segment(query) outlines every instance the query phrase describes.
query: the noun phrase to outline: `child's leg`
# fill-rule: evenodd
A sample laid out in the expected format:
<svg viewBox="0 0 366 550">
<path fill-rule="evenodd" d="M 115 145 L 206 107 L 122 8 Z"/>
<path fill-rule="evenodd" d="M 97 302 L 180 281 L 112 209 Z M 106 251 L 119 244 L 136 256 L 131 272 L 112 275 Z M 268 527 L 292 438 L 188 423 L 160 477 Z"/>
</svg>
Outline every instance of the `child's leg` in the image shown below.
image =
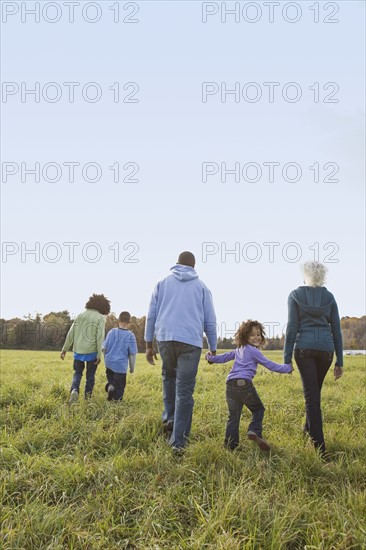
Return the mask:
<svg viewBox="0 0 366 550">
<path fill-rule="evenodd" d="M 115 384 L 114 381 L 114 377 L 115 373 L 110 369 L 106 367 L 106 372 L 107 382 L 105 386 L 105 391 L 109 393 L 108 394 L 107 400 L 110 401 L 112 400 L 114 391 Z"/>
<path fill-rule="evenodd" d="M 106 374 L 107 382 L 105 386 L 105 391 L 108 392 L 108 386 L 110 385 L 114 385 L 114 373 L 111 369 L 107 368 L 106 369 Z"/>
<path fill-rule="evenodd" d="M 242 388 L 235 386 L 236 381 L 229 381 L 226 386 L 226 397 L 229 413 L 226 428 L 224 445 L 233 450 L 239 445 L 239 428 L 241 415 L 243 404 L 240 393 Z"/>
<path fill-rule="evenodd" d="M 118 401 L 122 400 L 123 397 L 126 384 L 126 373 L 114 373 L 114 385 L 115 389 L 112 396 L 113 400 L 117 400 Z"/>
<path fill-rule="evenodd" d="M 73 370 L 74 368 L 74 373 L 70 390 L 71 393 L 74 389 L 75 390 L 79 393 L 80 385 L 82 377 L 83 372 L 85 367 L 84 362 L 76 359 L 74 359 Z"/>
<path fill-rule="evenodd" d="M 95 361 L 95 360 L 87 362 L 86 375 L 85 395 L 85 399 L 91 397 L 93 390 L 95 382 L 95 374 L 97 369 L 97 365 Z"/>
<path fill-rule="evenodd" d="M 245 394 L 245 404 L 247 408 L 251 411 L 252 415 L 252 419 L 248 427 L 248 431 L 253 432 L 262 439 L 262 427 L 265 408 L 254 386 L 251 382 L 247 382 Z"/>
</svg>

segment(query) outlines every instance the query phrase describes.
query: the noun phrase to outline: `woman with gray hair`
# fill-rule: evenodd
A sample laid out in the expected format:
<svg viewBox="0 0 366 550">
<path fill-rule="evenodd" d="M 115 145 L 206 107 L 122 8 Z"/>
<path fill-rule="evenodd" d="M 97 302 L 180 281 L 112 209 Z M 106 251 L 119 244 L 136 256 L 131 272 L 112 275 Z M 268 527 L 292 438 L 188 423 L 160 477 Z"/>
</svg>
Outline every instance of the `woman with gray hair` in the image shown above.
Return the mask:
<svg viewBox="0 0 366 550">
<path fill-rule="evenodd" d="M 334 351 L 336 355 L 334 371 L 335 381 L 343 375 L 343 348 L 340 321 L 337 304 L 333 294 L 327 290 L 324 286 L 327 269 L 322 263 L 308 261 L 304 264 L 303 269 L 305 287 L 301 286 L 291 292 L 288 299 L 288 320 L 284 351 L 284 363 L 291 363 L 293 353 L 301 376 L 306 408 L 306 422 L 304 428 L 304 433 L 309 435 L 322 456 L 326 457 L 322 423 L 321 402 L 321 390 L 324 379 L 332 363 Z"/>
</svg>

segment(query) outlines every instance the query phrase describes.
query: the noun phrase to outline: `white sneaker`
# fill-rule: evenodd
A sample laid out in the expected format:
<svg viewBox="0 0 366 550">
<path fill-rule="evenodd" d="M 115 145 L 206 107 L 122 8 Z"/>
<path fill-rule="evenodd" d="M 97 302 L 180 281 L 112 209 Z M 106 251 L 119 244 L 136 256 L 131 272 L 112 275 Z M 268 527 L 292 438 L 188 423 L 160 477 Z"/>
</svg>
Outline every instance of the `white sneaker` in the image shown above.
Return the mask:
<svg viewBox="0 0 366 550">
<path fill-rule="evenodd" d="M 115 390 L 115 387 L 111 384 L 109 384 L 107 389 L 108 395 L 107 400 L 110 401 L 113 399 L 112 395 Z"/>
<path fill-rule="evenodd" d="M 75 389 L 74 388 L 71 392 L 69 400 L 69 403 L 74 403 L 78 401 L 79 395 L 78 391 Z"/>
</svg>

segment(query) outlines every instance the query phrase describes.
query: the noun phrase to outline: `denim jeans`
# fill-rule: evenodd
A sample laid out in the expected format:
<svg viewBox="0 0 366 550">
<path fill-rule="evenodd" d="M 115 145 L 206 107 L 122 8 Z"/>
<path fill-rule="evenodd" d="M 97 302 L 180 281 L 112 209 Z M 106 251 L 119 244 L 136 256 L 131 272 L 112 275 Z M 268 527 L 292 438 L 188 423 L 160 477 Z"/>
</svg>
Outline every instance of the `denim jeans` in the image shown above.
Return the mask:
<svg viewBox="0 0 366 550">
<path fill-rule="evenodd" d="M 84 362 L 79 360 L 74 359 L 74 364 L 73 366 L 74 370 L 74 374 L 70 391 L 76 389 L 79 393 L 80 389 L 80 385 L 84 369 L 86 364 L 86 378 L 85 393 L 85 397 L 91 397 L 95 382 L 95 374 L 97 369 L 96 360 Z"/>
<path fill-rule="evenodd" d="M 186 445 L 191 429 L 192 418 L 194 402 L 193 395 L 198 367 L 201 355 L 201 348 L 192 345 L 174 341 L 157 342 L 162 362 L 163 394 L 164 409 L 163 414 L 163 422 L 173 422 L 173 430 L 169 442 L 171 446 L 182 448 Z"/>
<path fill-rule="evenodd" d="M 319 448 L 323 454 L 325 451 L 325 447 L 322 423 L 321 402 L 321 390 L 324 379 L 331 365 L 333 358 L 333 352 L 308 349 L 296 348 L 294 354 L 295 360 L 299 370 L 302 381 L 306 410 L 306 421 L 304 431 L 308 433 L 313 441 L 315 448 Z"/>
<path fill-rule="evenodd" d="M 226 399 L 229 411 L 225 436 L 225 445 L 231 449 L 235 449 L 239 444 L 239 427 L 242 410 L 244 405 L 252 412 L 252 419 L 247 429 L 254 432 L 260 437 L 262 437 L 262 425 L 265 408 L 251 380 L 236 379 L 227 381 L 226 388 Z"/>
<path fill-rule="evenodd" d="M 123 397 L 126 384 L 126 373 L 116 373 L 110 369 L 106 368 L 106 372 L 107 382 L 105 389 L 107 391 L 110 384 L 115 388 L 113 392 L 109 392 L 109 395 L 113 401 L 121 401 Z"/>
</svg>

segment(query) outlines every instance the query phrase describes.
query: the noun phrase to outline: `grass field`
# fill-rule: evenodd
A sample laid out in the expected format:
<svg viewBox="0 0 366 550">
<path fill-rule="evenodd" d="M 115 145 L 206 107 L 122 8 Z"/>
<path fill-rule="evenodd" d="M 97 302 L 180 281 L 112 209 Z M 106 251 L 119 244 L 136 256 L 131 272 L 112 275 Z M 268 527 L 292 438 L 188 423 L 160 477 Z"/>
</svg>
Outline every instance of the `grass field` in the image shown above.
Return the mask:
<svg viewBox="0 0 366 550">
<path fill-rule="evenodd" d="M 292 376 L 270 373 L 260 366 L 254 382 L 265 405 L 264 435 L 274 448 L 267 456 L 244 437 L 250 414 L 244 411 L 241 426 L 242 441 L 239 449 L 231 453 L 222 447 L 226 420 L 225 379 L 231 365 L 208 365 L 202 360 L 197 380 L 191 441 L 184 457 L 174 457 L 161 432 L 161 365 L 151 367 L 139 354 L 135 373 L 128 378 L 124 401 L 120 403 L 107 403 L 104 388 L 104 367 L 98 366 L 95 392 L 91 401 L 68 406 L 68 392 L 72 374 L 72 354 L 68 353 L 63 363 L 56 352 L 2 351 L 1 356 L 1 502 L 1 549 L 192 549 L 341 549 L 366 549 L 366 436 L 365 357 L 346 357 L 344 377 L 336 382 L 328 373 L 323 390 L 323 413 L 327 446 L 334 460 L 324 464 L 301 434 L 304 406 L 299 374 L 296 369 Z M 281 352 L 267 352 L 268 357 L 281 362 Z"/>
</svg>

